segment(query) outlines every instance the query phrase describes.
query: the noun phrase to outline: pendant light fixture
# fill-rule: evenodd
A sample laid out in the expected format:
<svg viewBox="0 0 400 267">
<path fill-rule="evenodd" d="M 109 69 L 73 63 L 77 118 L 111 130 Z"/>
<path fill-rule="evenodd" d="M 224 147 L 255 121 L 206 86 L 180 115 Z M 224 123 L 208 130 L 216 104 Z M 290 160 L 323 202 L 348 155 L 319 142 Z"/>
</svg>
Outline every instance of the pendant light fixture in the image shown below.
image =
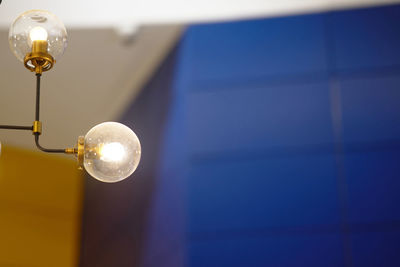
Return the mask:
<svg viewBox="0 0 400 267">
<path fill-rule="evenodd" d="M 0 125 L 0 129 L 19 130 L 27 130 L 33 133 L 36 146 L 42 151 L 50 153 L 59 153 L 72 154 L 77 157 L 79 168 L 85 168 L 90 175 L 99 180 L 105 182 L 115 182 L 120 181 L 130 176 L 135 170 L 139 164 L 141 153 L 141 146 L 139 140 L 136 135 L 131 129 L 124 125 L 116 122 L 105 122 L 95 126 L 84 136 L 80 136 L 75 147 L 62 149 L 45 148 L 40 145 L 39 138 L 42 132 L 42 124 L 39 117 L 40 109 L 40 84 L 42 73 L 52 69 L 57 60 L 62 56 L 67 46 L 67 32 L 62 22 L 54 15 L 48 11 L 40 10 L 30 10 L 20 15 L 13 23 L 9 32 L 9 41 L 10 47 L 15 56 L 22 62 L 27 69 L 35 73 L 36 77 L 36 104 L 35 119 L 32 126 Z"/>
</svg>

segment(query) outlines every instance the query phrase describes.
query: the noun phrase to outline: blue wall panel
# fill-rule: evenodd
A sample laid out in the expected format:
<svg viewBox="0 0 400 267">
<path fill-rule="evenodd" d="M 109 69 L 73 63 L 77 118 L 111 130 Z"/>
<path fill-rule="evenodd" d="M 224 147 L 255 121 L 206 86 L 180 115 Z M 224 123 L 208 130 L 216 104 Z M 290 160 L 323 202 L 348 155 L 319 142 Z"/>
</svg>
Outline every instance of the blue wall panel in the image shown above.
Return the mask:
<svg viewBox="0 0 400 267">
<path fill-rule="evenodd" d="M 183 39 L 182 62 L 184 75 L 178 75 L 179 87 L 185 107 L 185 129 L 188 172 L 187 181 L 187 225 L 188 245 L 187 266 L 341 266 L 345 260 L 343 254 L 343 238 L 340 226 L 342 218 L 338 196 L 336 161 L 334 150 L 334 130 L 332 124 L 331 89 L 329 84 L 325 29 L 325 19 L 323 15 L 308 15 L 283 18 L 196 26 L 190 28 Z"/>
<path fill-rule="evenodd" d="M 400 151 L 396 150 L 392 151 L 378 151 L 351 153 L 347 153 L 345 157 L 346 158 L 345 165 L 349 194 L 349 216 L 352 223 L 369 223 L 387 221 L 391 222 L 396 221 L 400 221 L 400 196 L 399 192 L 400 188 Z"/>
<path fill-rule="evenodd" d="M 359 142 L 371 142 L 400 140 L 400 76 L 390 75 L 383 76 L 341 79 L 340 83 L 342 99 L 343 133 L 344 143 L 349 144 Z"/>
<path fill-rule="evenodd" d="M 296 16 L 284 18 L 214 24 L 210 28 L 210 25 L 199 25 L 190 28 L 187 34 L 193 38 L 191 70 L 191 79 L 202 82 L 206 80 L 236 80 L 270 76 L 294 75 L 324 73 L 327 69 L 326 53 L 324 43 L 324 26 L 323 15 L 311 15 L 309 16 Z"/>
<path fill-rule="evenodd" d="M 400 64 L 399 5 L 350 11 L 337 11 L 320 14 L 237 22 L 196 25 L 189 27 L 178 47 L 171 98 L 160 159 L 157 184 L 151 207 L 148 240 L 146 248 L 148 261 L 142 266 L 186 266 L 190 267 L 205 266 L 397 266 L 400 258 L 395 254 L 400 242 L 399 178 L 400 168 Z M 159 255 L 157 260 L 152 259 L 153 251 Z"/>
<path fill-rule="evenodd" d="M 379 266 L 392 267 L 396 267 L 400 266 L 400 241 L 400 230 L 398 227 L 397 230 L 391 231 L 383 230 L 385 231 L 371 231 L 359 233 L 352 234 L 352 247 L 354 254 L 353 260 L 354 262 L 354 266 L 365 267 L 374 267 Z"/>
<path fill-rule="evenodd" d="M 270 85 L 239 87 L 233 89 L 217 87 L 210 91 L 199 91 L 191 92 L 187 97 L 187 125 L 189 140 L 189 150 L 195 154 L 248 150 L 252 151 L 288 147 L 303 147 L 313 145 L 328 145 L 327 149 L 332 151 L 333 135 L 328 82 L 297 84 L 274 86 Z"/>
<path fill-rule="evenodd" d="M 332 32 L 331 41 L 333 41 L 334 50 L 330 52 L 335 54 L 335 64 L 338 71 L 359 71 L 371 68 L 383 68 L 396 66 L 400 66 L 400 36 L 399 32 L 400 22 L 400 6 L 389 6 L 384 7 L 345 11 L 330 13 L 329 20 Z"/>
<path fill-rule="evenodd" d="M 196 240 L 191 242 L 189 248 L 189 261 L 188 266 L 197 267 L 211 267 L 234 266 L 259 267 L 273 266 L 292 267 L 300 267 L 319 266 L 330 267 L 344 266 L 344 259 L 341 247 L 341 239 L 339 235 L 331 234 L 310 235 L 300 234 L 283 234 L 281 235 L 264 236 L 260 235 L 253 237 L 242 237 L 234 239 L 218 240 Z"/>
<path fill-rule="evenodd" d="M 189 186 L 189 229 L 190 233 L 244 229 L 263 229 L 267 228 L 328 225 L 337 225 L 340 221 L 337 197 L 335 169 L 335 160 L 333 155 L 304 155 L 260 158 L 232 161 L 210 161 L 193 164 L 188 180 Z"/>
</svg>

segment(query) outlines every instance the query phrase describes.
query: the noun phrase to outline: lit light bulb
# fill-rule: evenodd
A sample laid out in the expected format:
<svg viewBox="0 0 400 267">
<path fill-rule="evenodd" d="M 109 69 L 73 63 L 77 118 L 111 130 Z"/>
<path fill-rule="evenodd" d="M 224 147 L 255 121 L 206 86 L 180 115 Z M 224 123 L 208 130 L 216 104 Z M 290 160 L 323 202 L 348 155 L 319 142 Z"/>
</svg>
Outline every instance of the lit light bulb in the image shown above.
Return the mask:
<svg viewBox="0 0 400 267">
<path fill-rule="evenodd" d="M 118 182 L 130 176 L 136 169 L 139 163 L 141 155 L 141 146 L 139 140 L 134 132 L 129 128 L 121 123 L 113 122 L 106 122 L 95 126 L 86 134 L 84 144 L 84 155 L 83 164 L 86 170 L 90 175 L 99 180 L 105 182 Z"/>
<path fill-rule="evenodd" d="M 29 36 L 32 42 L 41 40 L 42 41 L 46 41 L 48 37 L 48 33 L 47 32 L 43 27 L 37 26 L 33 28 L 32 28 L 29 33 Z"/>
<path fill-rule="evenodd" d="M 122 161 L 125 156 L 125 150 L 121 143 L 115 142 L 112 143 L 109 143 L 102 146 L 101 146 L 99 154 L 100 154 L 100 159 L 107 162 L 118 162 Z"/>
<path fill-rule="evenodd" d="M 12 24 L 9 31 L 9 41 L 10 49 L 19 60 L 23 63 L 27 54 L 32 53 L 34 43 L 46 43 L 47 48 L 46 51 L 43 49 L 38 52 L 46 52 L 58 61 L 63 54 L 67 46 L 67 33 L 64 24 L 53 14 L 44 10 L 29 10 L 18 16 Z"/>
</svg>

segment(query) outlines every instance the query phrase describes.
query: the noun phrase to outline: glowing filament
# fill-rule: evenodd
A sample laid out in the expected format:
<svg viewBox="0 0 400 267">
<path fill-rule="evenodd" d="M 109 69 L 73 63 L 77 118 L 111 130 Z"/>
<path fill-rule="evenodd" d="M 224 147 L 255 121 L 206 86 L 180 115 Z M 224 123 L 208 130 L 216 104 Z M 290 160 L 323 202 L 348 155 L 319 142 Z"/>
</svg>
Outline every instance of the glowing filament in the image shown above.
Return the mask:
<svg viewBox="0 0 400 267">
<path fill-rule="evenodd" d="M 47 40 L 48 35 L 47 31 L 43 28 L 39 26 L 33 27 L 30 31 L 29 35 L 32 42 L 34 41 L 41 40 Z"/>
<path fill-rule="evenodd" d="M 118 162 L 122 160 L 124 158 L 125 154 L 125 150 L 121 143 L 115 142 L 111 143 L 108 143 L 103 145 L 100 149 L 100 159 L 107 162 Z"/>
</svg>

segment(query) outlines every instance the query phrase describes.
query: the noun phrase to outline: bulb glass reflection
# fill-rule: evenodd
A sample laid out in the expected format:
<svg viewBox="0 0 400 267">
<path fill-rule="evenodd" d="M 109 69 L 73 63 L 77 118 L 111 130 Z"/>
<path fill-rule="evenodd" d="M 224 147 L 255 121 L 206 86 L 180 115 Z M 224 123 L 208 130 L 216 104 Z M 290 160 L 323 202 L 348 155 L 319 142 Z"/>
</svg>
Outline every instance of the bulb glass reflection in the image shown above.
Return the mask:
<svg viewBox="0 0 400 267">
<path fill-rule="evenodd" d="M 105 182 L 118 182 L 130 176 L 136 169 L 139 163 L 141 154 L 141 148 L 140 143 L 136 135 L 131 129 L 124 125 L 116 122 L 105 122 L 94 127 L 85 135 L 84 151 L 84 166 L 86 170 L 90 175 L 99 180 Z"/>
</svg>

